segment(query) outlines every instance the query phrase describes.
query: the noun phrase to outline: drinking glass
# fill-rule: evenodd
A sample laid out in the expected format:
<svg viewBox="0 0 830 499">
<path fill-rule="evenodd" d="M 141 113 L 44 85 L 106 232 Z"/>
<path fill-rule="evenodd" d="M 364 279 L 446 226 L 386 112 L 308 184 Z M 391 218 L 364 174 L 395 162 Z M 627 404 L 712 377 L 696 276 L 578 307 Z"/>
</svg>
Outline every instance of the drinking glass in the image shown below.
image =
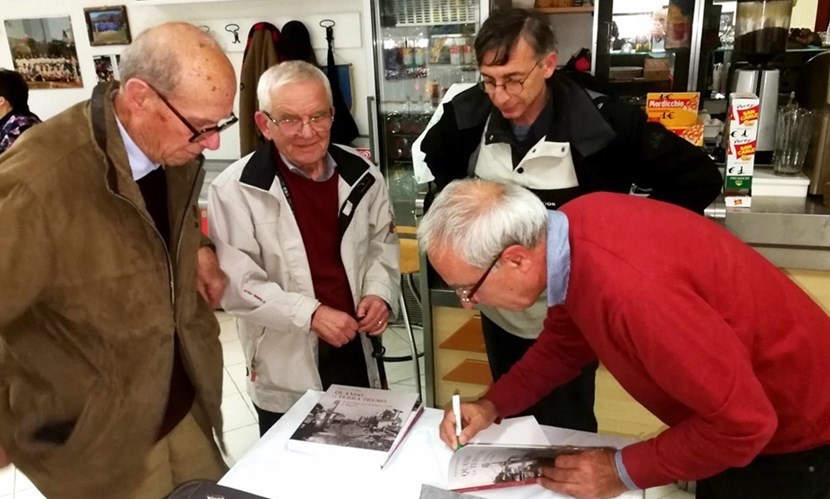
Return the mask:
<svg viewBox="0 0 830 499">
<path fill-rule="evenodd" d="M 809 110 L 803 108 L 786 106 L 779 111 L 776 124 L 773 165 L 775 175 L 790 176 L 799 174 L 803 166 L 812 134 L 813 113 Z"/>
</svg>

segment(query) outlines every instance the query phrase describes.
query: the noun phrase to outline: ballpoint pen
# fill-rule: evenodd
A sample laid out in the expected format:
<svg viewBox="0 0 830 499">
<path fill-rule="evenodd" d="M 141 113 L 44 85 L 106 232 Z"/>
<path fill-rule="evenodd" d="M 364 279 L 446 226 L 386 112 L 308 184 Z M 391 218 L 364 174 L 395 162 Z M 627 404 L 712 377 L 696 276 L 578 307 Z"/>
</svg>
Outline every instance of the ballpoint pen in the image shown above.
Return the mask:
<svg viewBox="0 0 830 499">
<path fill-rule="evenodd" d="M 459 440 L 462 430 L 461 414 L 460 405 L 460 396 L 457 391 L 452 397 L 452 404 L 453 410 L 455 417 L 455 430 L 457 442 L 457 446 L 456 451 L 462 447 Z"/>
</svg>

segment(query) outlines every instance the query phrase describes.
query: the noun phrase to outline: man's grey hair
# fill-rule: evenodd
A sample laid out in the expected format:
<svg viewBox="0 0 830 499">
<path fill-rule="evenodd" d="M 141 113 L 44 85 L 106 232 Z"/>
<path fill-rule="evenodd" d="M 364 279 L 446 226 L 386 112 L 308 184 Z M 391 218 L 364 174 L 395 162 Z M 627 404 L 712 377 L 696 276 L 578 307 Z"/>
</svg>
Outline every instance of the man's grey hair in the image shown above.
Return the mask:
<svg viewBox="0 0 830 499">
<path fill-rule="evenodd" d="M 169 47 L 165 38 L 152 35 L 153 30 L 149 29 L 139 34 L 122 52 L 119 65 L 120 80 L 122 84 L 133 78 L 138 78 L 150 84 L 160 92 L 168 96 L 174 94 L 182 74 L 182 56 L 173 47 Z M 203 33 L 203 42 L 221 52 L 222 48 L 210 34 Z"/>
<path fill-rule="evenodd" d="M 488 267 L 506 247 L 516 244 L 529 248 L 535 248 L 546 234 L 548 214 L 545 207 L 535 194 L 519 186 L 470 178 L 452 182 L 438 194 L 418 227 L 418 238 L 421 251 L 428 252 L 438 248 L 455 252 L 463 261 L 480 268 Z"/>
<path fill-rule="evenodd" d="M 283 62 L 267 69 L 260 77 L 257 87 L 257 95 L 260 111 L 271 111 L 271 98 L 282 86 L 293 83 L 315 81 L 321 84 L 325 89 L 329 106 L 332 107 L 332 93 L 328 78 L 319 68 L 305 61 L 294 60 Z"/>
</svg>

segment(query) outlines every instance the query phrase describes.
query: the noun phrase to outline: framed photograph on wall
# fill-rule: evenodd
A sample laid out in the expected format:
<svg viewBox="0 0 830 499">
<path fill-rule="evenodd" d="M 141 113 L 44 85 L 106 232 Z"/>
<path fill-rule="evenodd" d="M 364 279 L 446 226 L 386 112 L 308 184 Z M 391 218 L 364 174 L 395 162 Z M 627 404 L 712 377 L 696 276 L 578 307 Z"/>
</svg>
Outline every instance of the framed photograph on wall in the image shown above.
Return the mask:
<svg viewBox="0 0 830 499">
<path fill-rule="evenodd" d="M 90 44 L 93 46 L 114 45 L 125 45 L 131 43 L 131 35 L 125 6 L 106 6 L 104 7 L 96 7 L 84 8 L 84 12 Z"/>
<path fill-rule="evenodd" d="M 97 79 L 100 82 L 118 80 L 119 78 L 118 64 L 120 63 L 120 54 L 111 54 L 109 55 L 99 55 L 93 56 L 93 60 Z"/>
<path fill-rule="evenodd" d="M 14 69 L 22 75 L 31 89 L 81 88 L 83 86 L 70 17 L 61 17 L 18 19 L 9 19 L 4 21 L 5 28 L 13 61 Z"/>
</svg>

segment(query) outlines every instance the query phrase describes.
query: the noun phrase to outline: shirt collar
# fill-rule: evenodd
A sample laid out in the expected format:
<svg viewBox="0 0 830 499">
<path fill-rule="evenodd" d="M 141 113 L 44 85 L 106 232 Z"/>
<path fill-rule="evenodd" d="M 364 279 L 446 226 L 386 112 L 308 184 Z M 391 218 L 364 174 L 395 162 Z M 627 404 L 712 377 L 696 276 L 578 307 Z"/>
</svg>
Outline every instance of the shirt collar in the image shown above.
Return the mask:
<svg viewBox="0 0 830 499">
<path fill-rule="evenodd" d="M 133 179 L 137 181 L 157 169 L 159 165 L 151 161 L 140 149 L 128 134 L 116 115 L 116 122 L 126 150 L 128 159 L 132 173 Z"/>
<path fill-rule="evenodd" d="M 505 118 L 497 108 L 493 106 L 485 135 L 485 144 L 497 142 L 513 143 L 517 141 L 513 132 L 513 126 L 509 120 Z M 534 144 L 547 134 L 552 122 L 554 113 L 552 93 L 549 88 L 547 91 L 546 102 L 541 112 L 530 126 L 525 140 L 517 142 L 531 143 Z"/>
<path fill-rule="evenodd" d="M 571 263 L 569 237 L 569 224 L 567 216 L 560 211 L 548 210 L 547 248 L 547 300 L 548 306 L 562 305 L 566 299 Z"/>
<path fill-rule="evenodd" d="M 330 153 L 326 152 L 326 165 L 324 173 L 317 181 L 320 182 L 324 182 L 330 179 L 334 174 L 336 163 Z M 309 179 L 311 178 L 301 169 L 293 163 L 289 161 L 287 157 L 281 152 L 279 152 L 281 159 L 291 172 Z"/>
</svg>

